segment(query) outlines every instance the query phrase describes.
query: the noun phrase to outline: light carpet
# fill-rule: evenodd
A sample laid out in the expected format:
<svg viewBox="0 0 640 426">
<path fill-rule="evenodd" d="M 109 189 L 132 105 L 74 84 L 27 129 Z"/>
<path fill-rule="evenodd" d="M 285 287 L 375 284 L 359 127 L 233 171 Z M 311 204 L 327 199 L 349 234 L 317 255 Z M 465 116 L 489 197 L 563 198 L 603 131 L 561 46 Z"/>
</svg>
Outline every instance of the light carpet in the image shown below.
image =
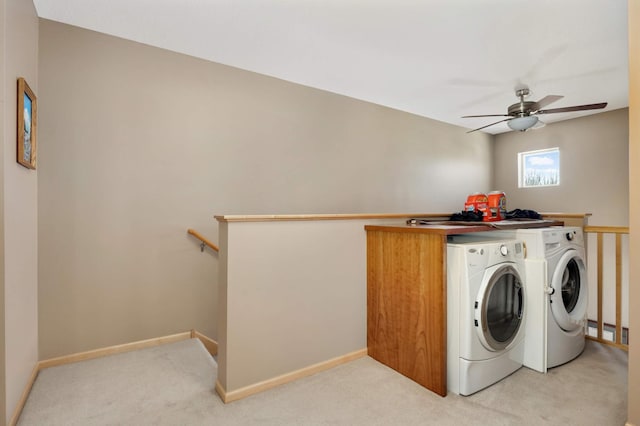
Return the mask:
<svg viewBox="0 0 640 426">
<path fill-rule="evenodd" d="M 541 425 L 624 426 L 627 409 L 627 352 L 588 340 L 584 353 L 574 361 L 543 374 L 523 368 L 496 384 L 467 398 L 452 394 L 442 398 L 369 357 L 365 357 L 314 375 L 226 405 L 219 398 L 214 390 L 217 365 L 198 339 L 191 339 L 175 343 L 42 370 L 36 380 L 18 423 L 22 426 L 35 425 L 383 425 Z"/>
</svg>

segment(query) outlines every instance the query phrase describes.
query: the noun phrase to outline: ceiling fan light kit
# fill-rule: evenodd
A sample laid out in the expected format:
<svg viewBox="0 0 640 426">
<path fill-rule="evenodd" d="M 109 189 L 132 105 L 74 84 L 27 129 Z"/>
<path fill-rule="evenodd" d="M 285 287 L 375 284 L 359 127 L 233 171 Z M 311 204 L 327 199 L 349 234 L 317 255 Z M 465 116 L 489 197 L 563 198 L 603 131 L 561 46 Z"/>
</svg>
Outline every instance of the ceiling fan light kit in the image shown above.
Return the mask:
<svg viewBox="0 0 640 426">
<path fill-rule="evenodd" d="M 524 131 L 533 127 L 539 122 L 537 115 L 555 113 L 562 113 L 598 109 L 602 109 L 608 106 L 606 102 L 601 103 L 581 105 L 542 110 L 542 108 L 550 104 L 563 98 L 563 96 L 555 95 L 548 95 L 536 102 L 523 100 L 531 93 L 527 87 L 516 90 L 515 94 L 521 100 L 518 102 L 509 106 L 507 110 L 507 114 L 495 114 L 464 116 L 461 118 L 494 117 L 507 117 L 496 122 L 485 125 L 467 132 L 468 133 L 474 132 L 506 121 L 508 126 L 511 130 Z"/>
<path fill-rule="evenodd" d="M 507 125 L 513 130 L 521 131 L 525 131 L 530 128 L 537 124 L 538 120 L 538 116 L 527 116 L 517 117 L 507 121 Z"/>
</svg>

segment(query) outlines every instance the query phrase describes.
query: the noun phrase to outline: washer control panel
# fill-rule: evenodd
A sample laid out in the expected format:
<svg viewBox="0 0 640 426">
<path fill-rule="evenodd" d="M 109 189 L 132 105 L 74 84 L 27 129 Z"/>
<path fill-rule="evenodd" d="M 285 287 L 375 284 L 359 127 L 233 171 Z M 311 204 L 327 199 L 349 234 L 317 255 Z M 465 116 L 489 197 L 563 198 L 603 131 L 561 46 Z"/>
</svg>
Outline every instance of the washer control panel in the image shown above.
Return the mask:
<svg viewBox="0 0 640 426">
<path fill-rule="evenodd" d="M 481 239 L 467 235 L 461 236 L 448 236 L 448 242 L 450 246 L 463 246 L 464 251 L 468 253 L 467 259 L 469 266 L 480 267 L 485 267 L 499 263 L 516 261 L 524 259 L 523 243 L 521 240 L 505 239 Z"/>
</svg>

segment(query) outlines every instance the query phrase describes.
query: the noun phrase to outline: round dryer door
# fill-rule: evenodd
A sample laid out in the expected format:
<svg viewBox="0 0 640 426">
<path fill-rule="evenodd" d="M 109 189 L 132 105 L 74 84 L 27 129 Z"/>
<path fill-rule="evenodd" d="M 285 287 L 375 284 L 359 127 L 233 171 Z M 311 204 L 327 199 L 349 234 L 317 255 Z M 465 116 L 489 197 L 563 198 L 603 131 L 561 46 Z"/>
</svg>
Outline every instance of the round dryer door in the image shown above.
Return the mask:
<svg viewBox="0 0 640 426">
<path fill-rule="evenodd" d="M 551 283 L 552 293 L 550 296 L 551 310 L 554 318 L 558 325 L 566 331 L 572 331 L 584 327 L 584 323 L 587 307 L 587 299 L 588 289 L 587 285 L 585 263 L 578 251 L 571 249 L 564 253 L 561 257 L 553 273 Z"/>
<path fill-rule="evenodd" d="M 516 337 L 522 323 L 524 304 L 524 293 L 521 279 L 517 271 L 513 266 L 506 264 L 501 264 L 487 270 L 480 288 L 474 308 L 475 325 L 479 338 L 485 348 L 492 351 L 498 351 L 507 347 Z"/>
</svg>

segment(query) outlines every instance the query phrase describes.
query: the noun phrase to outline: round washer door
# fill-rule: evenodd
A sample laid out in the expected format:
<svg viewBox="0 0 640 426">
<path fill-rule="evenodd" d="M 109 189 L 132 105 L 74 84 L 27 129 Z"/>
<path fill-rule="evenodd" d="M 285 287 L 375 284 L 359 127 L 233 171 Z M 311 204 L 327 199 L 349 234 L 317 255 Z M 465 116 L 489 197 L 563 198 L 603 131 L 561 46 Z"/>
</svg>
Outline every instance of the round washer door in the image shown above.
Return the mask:
<svg viewBox="0 0 640 426">
<path fill-rule="evenodd" d="M 506 348 L 515 339 L 522 324 L 524 305 L 524 293 L 521 279 L 517 270 L 512 265 L 504 263 L 490 268 L 486 271 L 475 302 L 474 311 L 476 330 L 479 338 L 485 348 L 491 351 L 498 351 Z"/>
<path fill-rule="evenodd" d="M 587 301 L 588 289 L 586 277 L 586 270 L 583 258 L 577 250 L 571 249 L 565 252 L 561 257 L 553 273 L 552 279 L 550 284 L 553 291 L 550 297 L 551 309 L 554 319 L 559 326 L 566 331 L 572 331 L 584 327 L 584 323 L 587 307 Z"/>
</svg>

